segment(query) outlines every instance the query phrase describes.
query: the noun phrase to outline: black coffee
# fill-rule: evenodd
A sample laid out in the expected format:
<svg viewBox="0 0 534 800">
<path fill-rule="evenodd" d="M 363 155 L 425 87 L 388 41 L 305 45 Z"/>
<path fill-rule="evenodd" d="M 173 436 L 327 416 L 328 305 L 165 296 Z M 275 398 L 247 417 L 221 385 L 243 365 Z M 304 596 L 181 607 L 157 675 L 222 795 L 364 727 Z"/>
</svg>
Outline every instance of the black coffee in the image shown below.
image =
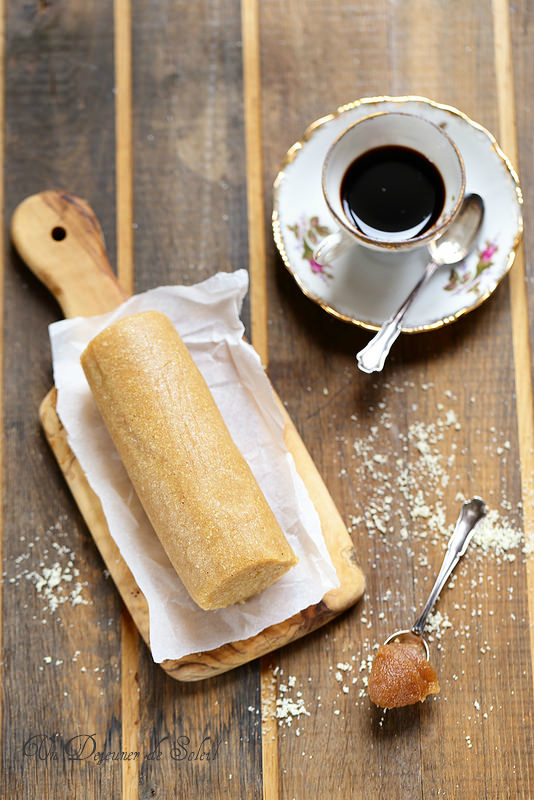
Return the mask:
<svg viewBox="0 0 534 800">
<path fill-rule="evenodd" d="M 408 147 L 390 145 L 373 148 L 360 156 L 347 168 L 341 186 L 341 198 L 346 216 L 366 235 L 379 240 L 401 240 L 413 238 L 427 231 L 438 218 L 444 206 L 445 190 L 443 179 L 437 168 L 422 154 Z"/>
</svg>

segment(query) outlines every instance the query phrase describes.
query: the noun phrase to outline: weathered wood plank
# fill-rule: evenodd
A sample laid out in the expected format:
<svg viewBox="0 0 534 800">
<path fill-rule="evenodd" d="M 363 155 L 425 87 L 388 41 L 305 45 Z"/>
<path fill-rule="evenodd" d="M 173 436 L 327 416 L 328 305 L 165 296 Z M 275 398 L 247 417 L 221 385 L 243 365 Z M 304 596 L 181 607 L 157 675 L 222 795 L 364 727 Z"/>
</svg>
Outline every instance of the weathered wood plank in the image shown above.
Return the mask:
<svg viewBox="0 0 534 800">
<path fill-rule="evenodd" d="M 135 284 L 136 291 L 167 283 L 193 283 L 221 270 L 232 270 L 247 265 L 247 228 L 240 7 L 236 0 L 213 0 L 193 4 L 136 2 L 133 6 L 133 24 Z M 139 675 L 142 701 L 140 723 L 141 746 L 145 753 L 153 751 L 162 739 L 160 760 L 146 760 L 141 766 L 140 797 L 177 795 L 192 798 L 261 797 L 261 743 L 257 718 L 247 713 L 247 706 L 259 705 L 259 671 L 257 662 L 198 685 L 179 685 L 154 665 L 146 649 L 141 646 Z M 215 760 L 191 761 L 171 759 L 171 746 L 177 759 L 200 745 L 203 737 L 211 737 L 204 749 L 218 748 Z M 245 312 L 247 327 L 250 320 L 248 303 Z"/>
<path fill-rule="evenodd" d="M 444 331 L 400 339 L 382 376 L 366 376 L 356 371 L 354 357 L 369 335 L 330 319 L 300 295 L 271 247 L 269 253 L 269 373 L 347 520 L 354 516 L 354 542 L 368 582 L 365 604 L 319 633 L 280 653 L 281 684 L 291 675 L 311 715 L 278 728 L 281 796 L 303 796 L 312 784 L 318 796 L 383 797 L 408 796 L 530 796 L 534 778 L 531 761 L 532 731 L 525 725 L 532 696 L 526 568 L 520 547 L 513 550 L 515 562 L 503 560 L 474 548 L 459 569 L 453 591 L 445 592 L 439 608 L 455 629 L 442 628 L 442 641 L 432 643 L 432 656 L 442 680 L 441 697 L 421 707 L 384 715 L 369 706 L 362 678 L 368 674 L 364 660 L 388 633 L 410 621 L 424 600 L 440 562 L 445 535 L 439 517 L 443 509 L 447 526 L 454 522 L 460 505 L 457 495 L 482 494 L 499 519 L 519 530 L 522 517 L 509 286 L 505 283 L 485 306 Z M 497 133 L 499 128 L 494 60 L 493 14 L 490 3 L 427 3 L 423 14 L 419 3 L 309 4 L 296 1 L 261 3 L 262 68 L 264 121 L 263 130 L 267 216 L 270 184 L 286 151 L 312 120 L 361 95 L 418 94 L 455 105 Z M 422 455 L 427 440 L 436 470 Z M 509 738 L 498 733 L 513 728 Z"/>
<path fill-rule="evenodd" d="M 121 770 L 116 762 L 73 761 L 64 758 L 62 745 L 74 736 L 94 734 L 98 750 L 120 750 L 120 605 L 116 592 L 103 573 L 103 565 L 39 429 L 38 406 L 52 383 L 46 324 L 60 317 L 55 302 L 5 245 L 4 386 L 4 522 L 2 783 L 5 796 L 54 798 L 120 796 Z M 6 219 L 24 196 L 54 185 L 74 189 L 91 200 L 103 221 L 110 251 L 114 253 L 113 27 L 110 8 L 94 2 L 8 4 L 6 24 L 6 133 L 5 166 Z M 59 760 L 40 761 L 36 755 L 23 756 L 23 743 L 34 733 L 53 737 Z M 58 563 L 56 578 L 64 577 L 57 586 L 43 584 L 32 574 L 43 576 Z M 67 599 L 79 581 L 81 604 L 73 604 L 76 594 Z M 52 611 L 55 598 L 68 600 Z"/>
<path fill-rule="evenodd" d="M 509 35 L 508 50 L 502 58 L 504 74 L 501 103 L 515 110 L 515 128 L 505 134 L 512 139 L 516 134 L 517 162 L 525 191 L 524 202 L 525 229 L 522 268 L 520 275 L 516 275 L 516 291 L 519 296 L 519 312 L 516 316 L 521 318 L 521 327 L 518 331 L 515 359 L 517 364 L 516 377 L 520 379 L 517 391 L 520 398 L 518 405 L 521 411 L 520 433 L 521 459 L 525 513 L 525 530 L 531 532 L 533 527 L 534 489 L 534 470 L 531 429 L 533 424 L 532 399 L 532 344 L 534 333 L 534 315 L 532 311 L 534 295 L 532 291 L 533 267 L 529 254 L 532 240 L 533 205 L 529 188 L 532 184 L 533 170 L 528 133 L 532 122 L 532 112 L 529 104 L 524 101 L 532 70 L 533 57 L 532 50 L 534 15 L 532 7 L 526 2 L 509 7 Z M 534 563 L 530 562 L 530 615 L 532 619 L 534 606 Z M 503 13 L 499 2 L 498 11 Z M 533 632 L 531 628 L 531 649 Z"/>
<path fill-rule="evenodd" d="M 518 2 L 510 6 L 511 51 L 514 86 L 514 97 L 510 99 L 516 106 L 518 143 L 518 164 L 525 193 L 524 201 L 525 229 L 525 252 L 529 255 L 532 238 L 532 202 L 529 188 L 532 184 L 534 167 L 529 152 L 529 134 L 532 117 L 531 105 L 526 100 L 532 72 L 534 29 L 534 10 L 529 2 Z M 525 267 L 528 281 L 529 309 L 532 309 L 532 276 L 533 268 L 532 259 L 527 257 Z M 530 341 L 534 335 L 534 314 L 529 313 L 530 327 Z"/>
<path fill-rule="evenodd" d="M 116 267 L 118 280 L 124 291 L 129 295 L 133 293 L 134 276 L 133 227 L 132 71 L 131 0 L 115 0 L 114 5 L 115 111 L 116 198 L 117 261 Z M 121 732 L 124 751 L 136 752 L 139 745 L 139 710 L 138 653 L 139 633 L 127 608 L 123 607 L 121 617 Z M 138 796 L 139 760 L 131 760 L 122 763 L 122 798 Z"/>
</svg>

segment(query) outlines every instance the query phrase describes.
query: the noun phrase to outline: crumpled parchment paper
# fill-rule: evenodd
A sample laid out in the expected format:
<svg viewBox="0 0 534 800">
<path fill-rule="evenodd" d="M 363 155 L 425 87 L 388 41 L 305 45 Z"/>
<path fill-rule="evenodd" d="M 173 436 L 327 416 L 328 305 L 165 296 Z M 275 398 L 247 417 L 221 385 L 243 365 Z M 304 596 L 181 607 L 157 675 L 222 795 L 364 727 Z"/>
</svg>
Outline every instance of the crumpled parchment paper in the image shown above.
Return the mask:
<svg viewBox="0 0 534 800">
<path fill-rule="evenodd" d="M 211 649 L 229 642 L 253 636 L 266 627 L 282 621 L 319 600 L 339 582 L 323 539 L 319 518 L 283 440 L 283 420 L 256 352 L 242 339 L 244 331 L 239 315 L 248 286 L 248 274 L 244 269 L 231 273 L 219 273 L 198 285 L 162 287 L 134 296 L 112 312 L 92 318 L 77 318 L 53 323 L 50 329 L 55 384 L 58 392 L 57 410 L 72 449 L 101 502 L 111 534 L 149 605 L 151 650 L 156 663 Z M 272 586 L 242 604 L 214 611 L 202 611 L 189 596 L 168 559 L 138 499 L 95 404 L 78 359 L 88 343 L 100 330 L 122 317 L 148 309 L 161 311 L 171 319 L 207 382 L 231 434 L 248 463 L 300 562 Z"/>
</svg>

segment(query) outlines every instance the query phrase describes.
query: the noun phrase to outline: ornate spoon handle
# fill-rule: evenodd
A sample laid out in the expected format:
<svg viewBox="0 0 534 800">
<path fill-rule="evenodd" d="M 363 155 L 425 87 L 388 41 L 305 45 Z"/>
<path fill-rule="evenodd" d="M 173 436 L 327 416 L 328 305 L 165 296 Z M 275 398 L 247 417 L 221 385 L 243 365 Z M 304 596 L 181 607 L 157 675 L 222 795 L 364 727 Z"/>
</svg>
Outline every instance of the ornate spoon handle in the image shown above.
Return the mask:
<svg viewBox="0 0 534 800">
<path fill-rule="evenodd" d="M 408 310 L 419 291 L 426 283 L 434 273 L 439 265 L 431 261 L 426 267 L 423 274 L 406 299 L 394 315 L 382 325 L 380 329 L 365 347 L 357 353 L 356 357 L 359 369 L 367 373 L 377 372 L 382 370 L 387 356 L 393 344 L 401 333 L 402 322 Z"/>
<path fill-rule="evenodd" d="M 450 539 L 442 565 L 424 608 L 412 627 L 412 632 L 419 635 L 423 633 L 427 618 L 441 591 L 453 570 L 467 548 L 476 526 L 487 513 L 485 503 L 478 496 L 463 504 L 453 533 Z"/>
</svg>

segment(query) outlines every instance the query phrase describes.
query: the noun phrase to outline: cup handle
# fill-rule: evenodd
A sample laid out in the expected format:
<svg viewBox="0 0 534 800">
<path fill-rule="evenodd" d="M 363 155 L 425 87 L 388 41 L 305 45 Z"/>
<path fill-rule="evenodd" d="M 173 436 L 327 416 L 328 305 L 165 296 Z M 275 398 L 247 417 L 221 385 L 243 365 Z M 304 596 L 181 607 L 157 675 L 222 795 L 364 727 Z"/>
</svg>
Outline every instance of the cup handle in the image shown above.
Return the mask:
<svg viewBox="0 0 534 800">
<path fill-rule="evenodd" d="M 313 255 L 313 260 L 322 266 L 330 266 L 333 260 L 337 258 L 354 245 L 354 240 L 347 234 L 340 229 L 322 239 L 315 249 Z"/>
</svg>

